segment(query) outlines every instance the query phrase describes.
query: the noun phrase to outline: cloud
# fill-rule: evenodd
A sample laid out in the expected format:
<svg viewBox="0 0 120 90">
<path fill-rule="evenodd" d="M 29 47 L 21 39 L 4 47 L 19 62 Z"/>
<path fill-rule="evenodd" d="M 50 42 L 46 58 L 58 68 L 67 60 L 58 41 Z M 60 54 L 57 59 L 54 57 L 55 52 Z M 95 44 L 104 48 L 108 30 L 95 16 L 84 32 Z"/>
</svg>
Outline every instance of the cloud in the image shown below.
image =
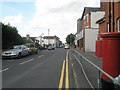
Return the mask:
<svg viewBox="0 0 120 90">
<path fill-rule="evenodd" d="M 42 33 L 44 33 L 44 35 L 48 35 L 47 30 L 50 29 L 50 35 L 57 35 L 61 40 L 65 42 L 65 39 L 68 34 L 73 33 L 75 34 L 77 30 L 77 19 L 81 17 L 84 7 L 88 7 L 97 6 L 98 8 L 99 4 L 99 0 L 92 0 L 92 2 L 89 0 L 63 0 L 65 1 L 57 0 L 36 0 L 35 4 L 36 10 L 37 11 L 33 12 L 34 14 L 34 16 L 30 18 L 31 19 L 27 21 L 23 21 L 23 16 L 20 14 L 19 14 L 16 16 L 8 16 L 3 19 L 4 22 L 8 22 L 7 21 L 11 23 L 11 25 L 15 25 L 15 26 L 19 27 L 19 25 L 23 25 L 20 28 L 19 33 L 23 36 L 27 35 L 25 34 L 30 34 L 30 36 L 38 36 Z"/>
<path fill-rule="evenodd" d="M 18 15 L 10 16 L 6 16 L 3 18 L 1 20 L 2 23 L 7 24 L 9 23 L 10 25 L 16 27 L 18 31 L 19 34 L 24 35 L 24 33 L 28 33 L 25 31 L 23 31 L 26 26 L 26 24 L 24 23 L 26 23 L 23 18 L 23 16 L 20 12 Z"/>
<path fill-rule="evenodd" d="M 8 24 L 9 23 L 13 26 L 19 27 L 19 25 L 23 22 L 23 18 L 22 14 L 19 14 L 15 16 L 6 16 L 1 20 L 4 24 Z"/>
<path fill-rule="evenodd" d="M 30 22 L 29 22 L 31 26 L 31 28 L 36 29 L 36 32 L 38 28 L 39 29 L 39 33 L 46 33 L 47 36 L 47 30 L 49 27 L 50 31 L 51 36 L 52 35 L 56 35 L 60 37 L 62 41 L 65 41 L 66 36 L 70 33 L 75 33 L 77 29 L 77 19 L 81 17 L 84 7 L 97 6 L 99 6 L 99 3 L 94 0 L 91 3 L 90 0 L 84 0 L 86 1 L 80 0 L 64 0 L 63 2 L 59 0 L 36 0 L 35 7 L 36 5 L 36 12 L 34 16 Z"/>
<path fill-rule="evenodd" d="M 0 2 L 34 2 L 34 0 L 0 0 Z"/>
</svg>

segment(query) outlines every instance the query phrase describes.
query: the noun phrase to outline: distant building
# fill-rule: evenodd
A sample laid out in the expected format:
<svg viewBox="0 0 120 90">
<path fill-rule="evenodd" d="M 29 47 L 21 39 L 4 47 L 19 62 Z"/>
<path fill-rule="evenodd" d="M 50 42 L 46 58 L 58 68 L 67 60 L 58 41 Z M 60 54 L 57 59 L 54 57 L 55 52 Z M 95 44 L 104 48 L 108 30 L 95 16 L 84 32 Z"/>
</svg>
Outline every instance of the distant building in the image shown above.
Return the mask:
<svg viewBox="0 0 120 90">
<path fill-rule="evenodd" d="M 59 47 L 61 43 L 61 42 L 57 36 L 45 36 L 43 37 L 44 41 L 44 44 L 48 45 L 51 44 L 52 46 Z"/>
<path fill-rule="evenodd" d="M 77 32 L 76 36 L 77 44 L 77 48 L 78 48 L 83 51 L 88 52 L 95 52 L 95 42 L 97 39 L 97 37 L 99 29 L 99 24 L 96 23 L 97 20 L 104 16 L 105 13 L 101 11 L 100 12 L 100 8 L 86 7 L 85 6 L 81 19 L 78 19 L 77 24 Z"/>
<path fill-rule="evenodd" d="M 42 47 L 44 43 L 44 38 L 41 36 L 39 36 L 35 38 Z"/>
<path fill-rule="evenodd" d="M 80 17 L 77 21 L 77 30 L 75 42 L 77 48 L 79 49 L 83 48 L 80 46 L 83 46 L 82 43 L 81 39 L 82 40 L 81 38 L 83 37 L 82 30 L 82 21 Z"/>
<path fill-rule="evenodd" d="M 30 37 L 29 33 L 28 35 L 27 33 L 26 37 L 23 38 L 25 38 L 27 43 L 33 43 L 37 42 L 36 37 Z"/>
<path fill-rule="evenodd" d="M 113 0 L 113 2 L 102 2 L 101 0 L 100 5 L 100 10 L 105 12 L 105 15 L 99 19 L 98 19 L 96 23 L 100 24 L 99 25 L 99 34 L 107 32 L 120 32 L 120 0 L 116 1 L 118 0 Z M 102 39 L 100 38 L 98 37 L 98 39 Z"/>
<path fill-rule="evenodd" d="M 59 47 L 61 44 L 62 46 L 62 41 L 59 40 L 61 39 L 56 36 L 57 35 L 53 36 L 47 36 L 41 37 L 43 36 L 34 37 L 30 37 L 30 35 L 28 33 L 25 38 L 24 36 L 25 40 L 26 38 L 27 43 L 36 43 L 37 41 L 38 44 L 42 46 L 51 44 L 52 46 Z"/>
</svg>

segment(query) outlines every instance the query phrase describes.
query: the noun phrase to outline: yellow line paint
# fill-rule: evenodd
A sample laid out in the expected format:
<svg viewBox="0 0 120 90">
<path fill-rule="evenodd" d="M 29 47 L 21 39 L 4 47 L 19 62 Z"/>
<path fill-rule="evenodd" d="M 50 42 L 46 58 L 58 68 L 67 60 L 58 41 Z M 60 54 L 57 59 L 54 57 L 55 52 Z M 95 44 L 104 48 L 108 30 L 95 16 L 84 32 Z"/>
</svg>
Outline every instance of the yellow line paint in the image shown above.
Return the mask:
<svg viewBox="0 0 120 90">
<path fill-rule="evenodd" d="M 68 49 L 66 56 L 66 77 L 65 84 L 65 88 L 68 90 L 69 88 L 69 78 L 68 65 L 68 55 L 69 51 Z"/>
<path fill-rule="evenodd" d="M 61 74 L 59 85 L 58 90 L 62 90 L 63 85 L 64 73 L 65 68 L 64 70 L 65 66 L 65 59 L 63 62 Z"/>
<path fill-rule="evenodd" d="M 64 75 L 65 69 L 66 68 L 66 72 L 65 81 L 65 86 L 66 90 L 69 90 L 69 78 L 68 65 L 68 57 L 69 49 L 66 54 L 66 60 L 63 61 L 63 63 L 61 73 L 59 85 L 58 90 L 62 90 L 63 86 Z M 64 66 L 66 65 L 66 67 Z"/>
</svg>

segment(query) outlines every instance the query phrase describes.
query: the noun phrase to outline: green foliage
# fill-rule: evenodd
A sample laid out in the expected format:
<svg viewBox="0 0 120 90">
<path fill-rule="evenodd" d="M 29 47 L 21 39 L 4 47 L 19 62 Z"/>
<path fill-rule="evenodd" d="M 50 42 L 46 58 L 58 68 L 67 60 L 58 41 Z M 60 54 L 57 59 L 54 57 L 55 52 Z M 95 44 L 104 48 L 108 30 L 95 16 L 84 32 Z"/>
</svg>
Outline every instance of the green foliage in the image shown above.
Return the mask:
<svg viewBox="0 0 120 90">
<path fill-rule="evenodd" d="M 51 46 L 52 46 L 49 42 L 48 47 Z"/>
<path fill-rule="evenodd" d="M 71 33 L 72 34 L 69 34 L 66 38 L 66 40 L 67 44 L 72 45 L 70 46 L 74 45 L 75 35 Z"/>
<path fill-rule="evenodd" d="M 35 46 L 36 48 L 40 49 L 41 47 L 41 45 L 37 42 L 36 41 Z"/>
<path fill-rule="evenodd" d="M 27 40 L 26 37 L 23 37 L 24 44 L 25 43 L 30 43 L 28 44 L 34 43 L 30 40 L 31 39 Z"/>
<path fill-rule="evenodd" d="M 2 24 L 2 49 L 7 49 L 12 46 L 15 45 L 17 45 L 25 43 L 24 39 L 19 35 L 17 30 L 16 27 L 13 27 L 9 25 L 11 24 L 5 25 L 3 23 L 0 23 L 1 24 Z"/>
</svg>

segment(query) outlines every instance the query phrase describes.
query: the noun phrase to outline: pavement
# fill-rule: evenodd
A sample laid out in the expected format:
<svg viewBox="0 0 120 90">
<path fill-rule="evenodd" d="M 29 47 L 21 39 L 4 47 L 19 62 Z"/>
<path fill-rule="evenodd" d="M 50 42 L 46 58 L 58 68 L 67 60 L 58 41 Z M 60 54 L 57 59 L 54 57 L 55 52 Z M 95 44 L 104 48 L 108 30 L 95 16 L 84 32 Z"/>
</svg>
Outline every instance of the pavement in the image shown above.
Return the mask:
<svg viewBox="0 0 120 90">
<path fill-rule="evenodd" d="M 70 85 L 74 87 L 71 88 L 98 88 L 98 76 L 99 74 L 97 69 L 85 60 L 83 59 L 81 59 L 81 57 L 73 52 L 73 50 L 75 50 L 80 53 L 80 54 L 86 58 L 91 62 L 93 63 L 100 68 L 102 67 L 102 59 L 95 56 L 94 53 L 88 53 L 77 50 L 72 48 L 70 51 L 71 59 L 71 65 L 73 69 L 73 76 L 75 79 L 75 84 L 77 85 Z M 80 66 L 79 61 L 81 62 L 82 66 L 82 67 Z M 84 72 L 81 70 L 84 69 Z M 86 76 L 84 74 L 85 72 Z M 75 59 L 77 58 L 78 60 Z"/>
<path fill-rule="evenodd" d="M 100 58 L 94 55 L 96 54 L 93 52 L 83 52 L 79 50 L 75 49 L 77 51 L 81 54 L 92 62 L 100 68 L 102 68 L 102 58 Z"/>
</svg>

